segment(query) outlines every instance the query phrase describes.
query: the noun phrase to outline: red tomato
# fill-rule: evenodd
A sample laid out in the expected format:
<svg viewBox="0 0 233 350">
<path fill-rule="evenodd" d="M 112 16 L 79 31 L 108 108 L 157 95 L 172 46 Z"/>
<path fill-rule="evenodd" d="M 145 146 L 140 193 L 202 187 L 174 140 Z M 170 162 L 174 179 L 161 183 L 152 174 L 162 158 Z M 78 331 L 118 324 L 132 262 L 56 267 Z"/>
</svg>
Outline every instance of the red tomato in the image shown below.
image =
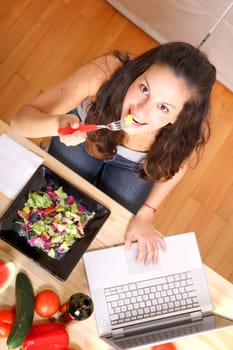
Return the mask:
<svg viewBox="0 0 233 350">
<path fill-rule="evenodd" d="M 0 309 L 0 321 L 1 323 L 12 324 L 14 320 L 15 314 L 12 310 L 6 310 L 2 309 L 1 311 Z"/>
<path fill-rule="evenodd" d="M 8 323 L 6 323 L 0 322 L 0 338 L 7 338 L 10 333 L 12 326 L 12 324 Z"/>
<path fill-rule="evenodd" d="M 151 350 L 177 350 L 176 346 L 172 343 L 164 343 L 166 344 L 156 345 L 151 347 Z"/>
<path fill-rule="evenodd" d="M 42 317 L 52 317 L 59 309 L 60 303 L 60 299 L 58 295 L 53 291 L 48 289 L 40 291 L 37 295 L 36 294 L 34 308 L 37 314 L 41 316 Z"/>
<path fill-rule="evenodd" d="M 13 322 L 14 322 L 15 313 L 11 310 L 6 310 L 2 309 L 4 310 L 0 310 L 0 338 L 7 338 L 11 330 Z"/>
</svg>

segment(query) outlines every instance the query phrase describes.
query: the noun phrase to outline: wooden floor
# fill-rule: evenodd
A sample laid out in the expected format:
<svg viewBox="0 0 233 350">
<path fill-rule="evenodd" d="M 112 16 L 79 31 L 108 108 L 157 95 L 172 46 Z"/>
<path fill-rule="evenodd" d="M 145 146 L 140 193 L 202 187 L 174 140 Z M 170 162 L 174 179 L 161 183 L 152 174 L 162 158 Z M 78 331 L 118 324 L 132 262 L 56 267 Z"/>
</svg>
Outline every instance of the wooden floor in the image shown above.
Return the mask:
<svg viewBox="0 0 233 350">
<path fill-rule="evenodd" d="M 158 44 L 130 22 L 103 0 L 11 0 L 7 1 L 1 0 L 0 13 L 0 118 L 7 122 L 15 112 L 22 104 L 64 77 L 79 65 L 94 57 L 113 49 L 121 49 L 137 54 Z M 198 167 L 190 171 L 184 179 L 159 209 L 156 215 L 156 226 L 163 234 L 172 234 L 187 231 L 196 231 L 202 257 L 205 263 L 229 280 L 233 282 L 233 114 L 233 93 L 220 84 L 216 82 L 213 95 L 212 137 L 207 147 L 201 162 Z"/>
</svg>

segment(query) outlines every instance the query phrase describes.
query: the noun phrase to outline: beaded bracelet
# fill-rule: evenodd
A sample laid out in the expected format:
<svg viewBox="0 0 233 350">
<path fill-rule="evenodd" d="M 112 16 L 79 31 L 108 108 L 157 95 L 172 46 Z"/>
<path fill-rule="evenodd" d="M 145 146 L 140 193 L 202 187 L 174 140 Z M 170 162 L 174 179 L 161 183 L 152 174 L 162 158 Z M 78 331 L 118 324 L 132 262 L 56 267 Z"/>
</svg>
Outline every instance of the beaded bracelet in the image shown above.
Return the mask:
<svg viewBox="0 0 233 350">
<path fill-rule="evenodd" d="M 157 210 L 157 209 L 152 207 L 146 203 L 144 201 L 143 205 L 149 208 L 155 213 Z"/>
</svg>

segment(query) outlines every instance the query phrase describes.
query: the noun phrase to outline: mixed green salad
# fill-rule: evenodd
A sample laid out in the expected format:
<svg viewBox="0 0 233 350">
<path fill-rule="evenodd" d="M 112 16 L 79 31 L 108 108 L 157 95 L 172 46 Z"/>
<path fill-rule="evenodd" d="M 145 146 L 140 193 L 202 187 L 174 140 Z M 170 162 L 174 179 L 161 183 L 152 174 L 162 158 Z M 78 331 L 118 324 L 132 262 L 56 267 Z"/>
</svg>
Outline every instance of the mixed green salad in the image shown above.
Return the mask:
<svg viewBox="0 0 233 350">
<path fill-rule="evenodd" d="M 64 192 L 62 186 L 55 190 L 54 190 L 52 186 L 47 186 L 46 191 L 30 192 L 22 210 L 18 210 L 17 213 L 20 219 L 16 221 L 20 226 L 19 235 L 25 237 L 30 246 L 39 248 L 52 258 L 56 258 L 62 254 L 66 253 L 77 239 L 84 237 L 84 228 L 89 220 L 93 217 L 94 213 L 89 213 L 84 206 L 77 204 L 73 196 Z"/>
</svg>

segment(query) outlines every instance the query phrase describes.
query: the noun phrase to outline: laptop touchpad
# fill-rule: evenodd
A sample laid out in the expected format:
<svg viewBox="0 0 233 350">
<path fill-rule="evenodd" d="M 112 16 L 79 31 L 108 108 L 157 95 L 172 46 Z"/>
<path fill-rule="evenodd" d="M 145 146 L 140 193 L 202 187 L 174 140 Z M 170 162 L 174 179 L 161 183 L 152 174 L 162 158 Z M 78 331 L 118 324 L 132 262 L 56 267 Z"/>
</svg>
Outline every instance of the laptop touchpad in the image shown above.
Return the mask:
<svg viewBox="0 0 233 350">
<path fill-rule="evenodd" d="M 155 264 L 151 262 L 149 265 L 145 265 L 144 262 L 144 258 L 139 264 L 136 260 L 138 250 L 138 246 L 135 242 L 135 244 L 133 244 L 131 248 L 126 250 L 126 257 L 127 265 L 128 269 L 131 274 L 138 273 L 143 273 L 151 271 L 156 271 L 160 269 L 161 267 L 161 263 L 159 257 L 158 258 L 158 262 Z"/>
</svg>

